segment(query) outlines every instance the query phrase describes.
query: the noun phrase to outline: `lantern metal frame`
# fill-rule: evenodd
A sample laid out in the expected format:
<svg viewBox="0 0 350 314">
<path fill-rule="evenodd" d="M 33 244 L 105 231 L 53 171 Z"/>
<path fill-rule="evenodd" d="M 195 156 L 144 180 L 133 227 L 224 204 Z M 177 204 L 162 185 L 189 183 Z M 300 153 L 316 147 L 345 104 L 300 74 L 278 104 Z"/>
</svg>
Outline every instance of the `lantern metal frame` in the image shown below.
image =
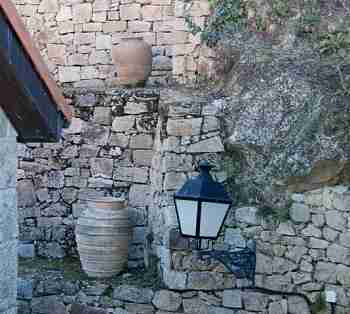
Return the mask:
<svg viewBox="0 0 350 314">
<path fill-rule="evenodd" d="M 225 190 L 223 185 L 215 181 L 210 174 L 211 165 L 206 160 L 199 163 L 200 172 L 199 176 L 187 180 L 181 189 L 174 194 L 174 200 L 178 224 L 180 233 L 183 237 L 196 239 L 196 249 L 195 254 L 197 258 L 204 259 L 212 258 L 219 261 L 225 265 L 230 272 L 238 278 L 245 278 L 250 280 L 253 288 L 255 286 L 256 252 L 256 242 L 253 240 L 248 241 L 246 248 L 231 251 L 215 250 L 201 250 L 201 239 L 216 240 L 221 232 L 223 226 L 233 202 Z M 217 233 L 215 237 L 205 236 L 200 236 L 200 230 L 202 207 L 202 202 L 227 204 L 228 207 Z M 197 202 L 196 222 L 195 235 L 184 234 L 181 226 L 181 222 L 176 200 L 188 200 Z"/>
<path fill-rule="evenodd" d="M 189 179 L 180 190 L 175 193 L 174 198 L 177 219 L 180 232 L 183 237 L 188 237 L 198 239 L 203 239 L 216 240 L 219 236 L 232 204 L 232 201 L 228 194 L 225 190 L 223 185 L 215 181 L 210 174 L 212 167 L 207 161 L 203 161 L 199 162 L 200 174 L 196 177 Z M 217 204 L 226 204 L 228 205 L 227 209 L 217 233 L 216 236 L 200 236 L 200 227 L 202 212 L 202 202 Z M 188 200 L 197 202 L 196 230 L 194 236 L 183 233 L 181 226 L 181 222 L 176 200 Z"/>
</svg>

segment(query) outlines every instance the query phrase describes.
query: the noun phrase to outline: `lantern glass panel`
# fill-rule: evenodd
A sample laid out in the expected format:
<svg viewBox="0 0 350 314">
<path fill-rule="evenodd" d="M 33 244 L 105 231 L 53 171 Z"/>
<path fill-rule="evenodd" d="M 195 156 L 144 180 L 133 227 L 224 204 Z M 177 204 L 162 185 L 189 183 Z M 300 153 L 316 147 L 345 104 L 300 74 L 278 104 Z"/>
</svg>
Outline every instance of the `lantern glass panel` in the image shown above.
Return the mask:
<svg viewBox="0 0 350 314">
<path fill-rule="evenodd" d="M 201 237 L 216 238 L 223 222 L 225 218 L 227 211 L 229 208 L 230 204 L 220 203 L 206 202 L 202 202 L 201 207 L 200 235 L 199 236 Z"/>
<path fill-rule="evenodd" d="M 197 213 L 198 209 L 198 202 L 196 201 L 190 200 L 176 199 L 176 204 L 178 215 L 181 231 L 183 235 L 194 236 L 196 235 Z"/>
</svg>

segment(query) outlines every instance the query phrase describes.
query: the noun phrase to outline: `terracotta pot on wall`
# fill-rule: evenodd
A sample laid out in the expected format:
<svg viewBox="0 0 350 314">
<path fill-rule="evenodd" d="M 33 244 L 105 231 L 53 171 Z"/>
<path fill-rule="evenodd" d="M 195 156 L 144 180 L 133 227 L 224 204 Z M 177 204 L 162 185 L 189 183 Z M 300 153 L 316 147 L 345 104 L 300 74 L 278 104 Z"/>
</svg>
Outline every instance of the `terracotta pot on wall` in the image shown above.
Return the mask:
<svg viewBox="0 0 350 314">
<path fill-rule="evenodd" d="M 112 49 L 112 58 L 115 63 L 117 68 L 116 70 L 117 74 L 116 85 L 136 87 L 137 86 L 144 86 L 152 70 L 152 54 L 151 47 L 144 41 L 142 37 L 130 37 L 126 38 L 123 38 L 121 43 Z"/>
</svg>

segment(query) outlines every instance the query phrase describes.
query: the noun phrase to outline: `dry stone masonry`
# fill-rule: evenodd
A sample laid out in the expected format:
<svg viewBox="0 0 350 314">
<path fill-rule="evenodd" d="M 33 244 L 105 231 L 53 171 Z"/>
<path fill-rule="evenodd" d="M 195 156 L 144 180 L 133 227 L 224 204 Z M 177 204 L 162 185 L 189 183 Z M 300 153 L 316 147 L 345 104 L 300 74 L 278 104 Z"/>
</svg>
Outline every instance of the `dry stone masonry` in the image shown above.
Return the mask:
<svg viewBox="0 0 350 314">
<path fill-rule="evenodd" d="M 212 174 L 220 181 L 226 180 L 222 165 L 224 149 L 221 127 L 222 110 L 225 104 L 223 99 L 187 90 L 163 89 L 137 89 L 99 91 L 85 90 L 66 90 L 66 96 L 71 99 L 75 110 L 75 116 L 61 143 L 19 145 L 18 195 L 20 238 L 19 255 L 27 256 L 61 257 L 75 253 L 74 223 L 85 206 L 85 199 L 92 196 L 105 195 L 123 196 L 128 199 L 130 216 L 133 227 L 133 238 L 130 246 L 129 267 L 152 266 L 156 254 L 163 286 L 144 289 L 109 282 L 104 288 L 87 290 L 83 279 L 67 284 L 63 278 L 58 286 L 51 287 L 49 275 L 43 277 L 22 276 L 19 282 L 21 303 L 25 313 L 42 313 L 36 305 L 56 302 L 59 309 L 90 311 L 86 306 L 95 306 L 95 310 L 112 309 L 121 313 L 228 313 L 310 314 L 310 304 L 321 303 L 325 289 L 337 292 L 337 313 L 349 313 L 349 269 L 350 247 L 349 243 L 350 191 L 346 186 L 327 187 L 302 194 L 292 194 L 288 221 L 277 222 L 268 216 L 261 216 L 254 206 L 233 208 L 228 216 L 221 237 L 214 243 L 203 242 L 204 247 L 229 250 L 245 247 L 248 239 L 256 239 L 257 245 L 256 289 L 251 289 L 249 281 L 235 278 L 219 262 L 212 260 L 199 260 L 192 253 L 193 243 L 179 236 L 172 194 L 190 177 L 196 174 L 196 163 L 205 157 L 216 166 Z"/>
<path fill-rule="evenodd" d="M 99 87 L 112 84 L 116 73 L 111 57 L 111 50 L 114 45 L 118 45 L 124 37 L 141 37 L 152 46 L 153 56 L 153 69 L 150 84 L 165 84 L 173 74 L 178 81 L 194 80 L 197 72 L 204 71 L 210 67 L 209 57 L 214 57 L 207 48 L 201 46 L 199 36 L 192 36 L 185 21 L 185 16 L 192 16 L 196 23 L 203 25 L 205 17 L 209 15 L 209 5 L 207 1 L 194 1 L 192 6 L 181 0 L 94 0 L 90 1 L 26 0 L 14 0 L 19 12 L 23 18 L 27 27 L 33 35 L 36 43 L 55 77 L 56 81 L 76 87 Z"/>
<path fill-rule="evenodd" d="M 33 276 L 24 276 L 18 280 L 18 308 L 20 314 L 29 313 L 64 313 L 79 314 L 83 313 L 100 314 L 114 313 L 119 314 L 178 314 L 182 313 L 193 314 L 248 314 L 257 313 L 280 314 L 294 314 L 309 313 L 307 302 L 301 296 L 291 296 L 269 295 L 250 290 L 241 291 L 237 289 L 210 291 L 188 291 L 184 292 L 154 287 L 143 287 L 126 284 L 119 284 L 96 282 L 90 282 L 86 280 L 69 280 L 64 278 L 58 270 L 49 272 L 38 272 Z"/>
<path fill-rule="evenodd" d="M 1 174 L 0 179 L 0 280 L 1 284 L 0 289 L 0 313 L 9 314 L 16 314 L 16 296 L 17 262 L 17 238 L 18 236 L 17 221 L 16 186 L 16 169 L 17 165 L 16 150 L 16 133 L 7 119 L 3 111 L 0 111 L 0 171 Z"/>
<path fill-rule="evenodd" d="M 149 176 L 152 156 L 153 134 L 157 119 L 158 94 L 151 91 L 117 91 L 104 93 L 80 92 L 69 94 L 75 107 L 75 116 L 70 127 L 64 131 L 62 143 L 19 145 L 18 195 L 20 239 L 19 255 L 26 257 L 34 255 L 56 258 L 61 258 L 75 251 L 74 225 L 81 212 L 86 206 L 86 199 L 90 197 L 109 195 L 128 198 L 129 205 L 130 221 L 134 227 L 129 259 L 131 268 L 143 263 L 143 249 L 148 207 L 145 199 L 150 183 Z"/>
</svg>

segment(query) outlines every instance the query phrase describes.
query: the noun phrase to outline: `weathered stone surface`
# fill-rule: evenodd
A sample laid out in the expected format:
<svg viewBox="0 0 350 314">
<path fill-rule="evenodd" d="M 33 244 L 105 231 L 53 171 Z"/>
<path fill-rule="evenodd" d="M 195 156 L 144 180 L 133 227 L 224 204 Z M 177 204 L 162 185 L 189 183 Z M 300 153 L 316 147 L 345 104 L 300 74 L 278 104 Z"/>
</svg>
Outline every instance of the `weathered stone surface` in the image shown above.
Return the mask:
<svg viewBox="0 0 350 314">
<path fill-rule="evenodd" d="M 310 223 L 307 227 L 302 230 L 302 234 L 305 236 L 310 237 L 321 238 L 322 234 L 320 229 L 315 227 L 311 224 Z"/>
<path fill-rule="evenodd" d="M 184 154 L 183 154 L 166 153 L 163 159 L 162 170 L 163 172 L 182 171 L 192 171 L 192 157 L 188 155 Z"/>
<path fill-rule="evenodd" d="M 345 223 L 344 218 L 342 214 L 337 211 L 327 211 L 325 215 L 326 215 L 326 221 L 327 225 L 334 229 L 342 231 L 343 229 L 344 231 Z"/>
<path fill-rule="evenodd" d="M 143 288 L 138 288 L 133 286 L 125 285 L 120 285 L 122 286 L 115 287 L 113 293 L 113 298 L 119 300 L 137 303 L 151 303 L 152 299 L 153 299 L 154 293 L 151 289 Z"/>
<path fill-rule="evenodd" d="M 191 272 L 188 274 L 187 289 L 201 290 L 205 290 L 220 289 L 224 288 L 224 279 L 222 274 L 213 272 Z"/>
<path fill-rule="evenodd" d="M 242 248 L 246 247 L 246 241 L 242 235 L 241 232 L 241 230 L 237 228 L 236 229 L 232 228 L 227 228 L 225 231 L 225 235 L 224 242 L 235 247 Z"/>
<path fill-rule="evenodd" d="M 81 133 L 82 129 L 83 129 L 84 125 L 85 122 L 79 118 L 73 117 L 71 122 L 68 128 L 64 129 L 63 132 L 65 134 L 77 134 Z"/>
<path fill-rule="evenodd" d="M 46 296 L 42 297 L 32 298 L 32 311 L 35 313 L 45 314 L 49 313 L 56 314 L 65 314 L 65 308 L 64 304 L 60 301 L 59 300 L 57 296 Z"/>
<path fill-rule="evenodd" d="M 214 306 L 210 306 L 209 309 L 208 313 L 211 314 L 235 314 L 234 310 L 229 309 L 221 307 Z"/>
<path fill-rule="evenodd" d="M 190 314 L 198 313 L 199 314 L 209 314 L 209 310 L 208 305 L 203 302 L 200 298 L 194 298 L 192 299 L 185 299 L 183 300 L 183 304 L 184 312 Z"/>
<path fill-rule="evenodd" d="M 134 150 L 133 153 L 133 158 L 135 165 L 140 166 L 151 166 L 153 156 L 154 152 L 151 150 Z"/>
<path fill-rule="evenodd" d="M 93 118 L 94 122 L 99 124 L 106 125 L 110 125 L 112 117 L 111 114 L 111 108 L 107 107 L 95 107 L 94 111 L 94 115 Z"/>
<path fill-rule="evenodd" d="M 161 290 L 156 292 L 152 301 L 153 305 L 157 308 L 161 310 L 163 310 L 173 312 L 177 311 L 180 307 L 182 303 L 182 299 L 180 294 L 178 293 L 166 290 Z"/>
<path fill-rule="evenodd" d="M 19 242 L 18 247 L 18 256 L 24 258 L 34 258 L 35 256 L 35 248 L 33 243 Z"/>
<path fill-rule="evenodd" d="M 345 287 L 349 287 L 350 285 L 350 268 L 340 264 L 341 265 L 337 265 L 337 269 L 336 278 L 339 283 L 343 286 Z"/>
<path fill-rule="evenodd" d="M 315 279 L 320 282 L 335 283 L 336 281 L 336 270 L 337 265 L 332 263 L 320 262 L 319 261 L 316 265 L 315 274 Z"/>
<path fill-rule="evenodd" d="M 90 306 L 85 305 L 83 304 L 73 303 L 71 307 L 71 313 L 74 314 L 106 314 L 106 312 L 105 310 Z"/>
<path fill-rule="evenodd" d="M 239 309 L 243 307 L 242 300 L 242 291 L 237 289 L 233 290 L 224 290 L 223 295 L 223 303 L 222 303 L 224 307 Z"/>
<path fill-rule="evenodd" d="M 350 209 L 350 196 L 348 190 L 349 189 L 345 186 L 340 185 L 331 189 L 328 190 L 330 191 L 326 194 L 325 192 L 325 199 L 327 195 L 327 197 L 330 201 L 331 205 L 333 205 L 335 209 L 336 209 L 340 211 L 349 211 Z M 327 207 L 330 208 L 334 208 L 331 206 Z"/>
<path fill-rule="evenodd" d="M 310 219 L 310 211 L 309 207 L 303 204 L 297 203 L 293 203 L 293 204 L 289 211 L 291 219 L 295 222 L 298 223 L 305 223 L 309 221 Z"/>
<path fill-rule="evenodd" d="M 255 225 L 259 224 L 259 220 L 257 216 L 257 213 L 258 209 L 254 207 L 240 207 L 242 208 L 237 208 L 235 212 L 235 216 L 237 221 L 245 223 L 249 225 Z"/>
<path fill-rule="evenodd" d="M 95 124 L 89 124 L 84 127 L 84 128 L 81 134 L 87 144 L 106 145 L 108 141 L 109 135 L 109 128 Z"/>
<path fill-rule="evenodd" d="M 130 206 L 139 207 L 147 206 L 149 203 L 149 197 L 151 192 L 149 187 L 148 185 L 138 184 L 133 184 L 130 189 L 129 196 L 129 202 Z"/>
<path fill-rule="evenodd" d="M 139 135 L 138 135 L 131 137 L 130 144 L 130 148 L 135 149 L 151 149 L 153 146 L 153 140 L 151 135 L 147 135 L 141 134 Z"/>
<path fill-rule="evenodd" d="M 34 280 L 30 279 L 23 279 L 19 278 L 18 280 L 17 278 L 17 297 L 18 299 L 31 300 L 33 296 L 34 288 Z"/>
<path fill-rule="evenodd" d="M 345 247 L 350 248 L 350 232 L 344 232 L 339 235 L 339 241 L 340 245 L 344 246 Z"/>
<path fill-rule="evenodd" d="M 309 243 L 309 247 L 315 249 L 324 249 L 328 247 L 329 246 L 329 242 L 324 240 L 314 238 L 310 238 Z"/>
<path fill-rule="evenodd" d="M 287 223 L 280 223 L 276 231 L 277 233 L 285 235 L 293 236 L 295 235 L 295 231 L 292 224 L 289 222 L 285 222 Z"/>
<path fill-rule="evenodd" d="M 287 314 L 288 307 L 287 302 L 286 300 L 283 300 L 279 301 L 271 302 L 269 305 L 269 314 Z"/>
<path fill-rule="evenodd" d="M 224 151 L 224 147 L 220 138 L 218 137 L 213 137 L 208 139 L 207 139 L 194 144 L 192 144 L 188 147 L 187 152 L 192 153 L 217 153 L 222 152 Z"/>
<path fill-rule="evenodd" d="M 153 306 L 149 304 L 142 304 L 130 303 L 126 303 L 125 306 L 127 313 L 136 314 L 142 313 L 143 314 L 154 314 L 155 310 Z"/>
<path fill-rule="evenodd" d="M 34 206 L 36 202 L 36 197 L 35 193 L 34 186 L 31 180 L 22 180 L 18 182 L 17 187 L 18 201 L 18 205 L 19 207 L 23 207 Z"/>
<path fill-rule="evenodd" d="M 114 172 L 114 180 L 131 182 L 138 183 L 147 183 L 148 179 L 148 168 L 128 167 L 117 167 Z"/>
<path fill-rule="evenodd" d="M 186 288 L 187 277 L 187 273 L 183 272 L 175 271 L 167 269 L 163 274 L 163 279 L 165 284 L 169 289 L 180 290 L 185 290 Z"/>
<path fill-rule="evenodd" d="M 288 313 L 293 314 L 310 314 L 310 310 L 308 304 L 306 300 L 298 296 L 290 296 L 292 297 L 288 297 Z"/>
<path fill-rule="evenodd" d="M 100 176 L 108 178 L 110 178 L 112 177 L 113 169 L 113 161 L 112 159 L 104 158 L 94 158 L 90 160 L 91 170 L 92 175 L 96 177 Z"/>
<path fill-rule="evenodd" d="M 350 265 L 350 259 L 349 261 L 350 255 L 350 249 L 348 248 L 346 248 L 337 244 L 333 244 L 329 246 L 327 250 L 327 257 L 332 261 L 337 263 L 341 263 L 345 265 Z"/>
<path fill-rule="evenodd" d="M 256 258 L 257 261 L 256 266 L 256 271 L 257 273 L 266 274 L 272 274 L 272 258 L 266 255 L 259 253 L 257 253 Z"/>
<path fill-rule="evenodd" d="M 48 179 L 47 186 L 50 188 L 63 188 L 64 186 L 64 175 L 63 171 L 50 171 L 48 174 Z"/>
<path fill-rule="evenodd" d="M 249 292 L 242 294 L 242 296 L 243 302 L 246 310 L 251 311 L 262 311 L 266 308 L 268 300 L 268 296 L 264 294 L 256 292 Z"/>
<path fill-rule="evenodd" d="M 272 263 L 272 269 L 273 273 L 278 273 L 283 274 L 297 269 L 298 266 L 292 262 L 286 259 L 278 257 L 274 257 Z"/>
<path fill-rule="evenodd" d="M 113 131 L 118 132 L 123 132 L 128 131 L 134 128 L 135 126 L 135 117 L 131 116 L 123 116 L 119 117 L 115 117 L 113 121 L 112 128 Z"/>
<path fill-rule="evenodd" d="M 169 173 L 166 173 L 164 181 L 164 189 L 167 190 L 174 190 L 178 189 L 184 184 L 187 179 L 186 175 L 183 173 L 171 172 L 167 172 Z"/>
<path fill-rule="evenodd" d="M 202 120 L 202 118 L 196 118 L 194 119 L 169 119 L 167 123 L 167 131 L 168 135 L 173 136 L 188 136 L 199 135 L 201 130 Z"/>
</svg>

